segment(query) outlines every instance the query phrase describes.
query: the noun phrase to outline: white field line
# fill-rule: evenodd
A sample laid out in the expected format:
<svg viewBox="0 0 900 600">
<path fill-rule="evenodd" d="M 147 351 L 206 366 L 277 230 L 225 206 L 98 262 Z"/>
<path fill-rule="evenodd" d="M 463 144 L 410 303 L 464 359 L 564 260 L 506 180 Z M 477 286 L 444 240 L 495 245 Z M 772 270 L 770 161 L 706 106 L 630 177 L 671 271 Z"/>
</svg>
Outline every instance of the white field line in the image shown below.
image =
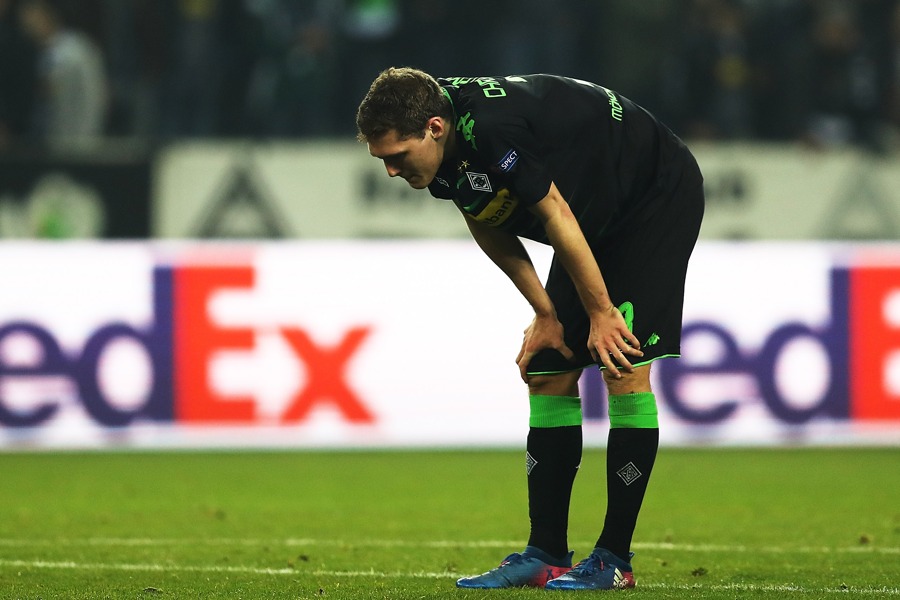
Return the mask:
<svg viewBox="0 0 900 600">
<path fill-rule="evenodd" d="M 192 566 L 149 563 L 80 563 L 72 561 L 33 561 L 0 559 L 0 567 L 24 569 L 106 571 L 185 573 L 241 574 L 280 576 L 308 576 L 338 578 L 421 579 L 454 579 L 461 576 L 457 573 L 443 572 L 385 572 L 372 570 L 350 571 L 337 571 L 323 570 L 305 571 L 287 568 L 264 568 L 244 566 Z M 808 588 L 794 585 L 764 584 L 693 584 L 639 583 L 640 587 L 646 589 L 692 591 L 719 591 L 811 594 L 836 593 L 847 593 L 886 596 L 900 596 L 900 588 L 874 587 Z"/>
<path fill-rule="evenodd" d="M 492 540 L 458 541 L 443 540 L 421 541 L 381 539 L 343 540 L 302 538 L 266 539 L 240 538 L 131 538 L 92 537 L 88 538 L 57 538 L 30 539 L 22 538 L 0 538 L 0 547 L 69 546 L 121 546 L 125 547 L 180 546 L 265 546 L 310 547 L 320 546 L 333 547 L 374 547 L 378 548 L 401 547 L 436 548 L 498 548 L 514 550 L 522 545 L 520 541 Z M 665 542 L 639 542 L 632 545 L 635 550 L 661 550 L 679 552 L 710 553 L 741 553 L 745 552 L 823 554 L 835 553 L 900 555 L 900 547 L 883 547 L 872 545 L 865 545 L 838 547 L 818 546 L 801 546 L 797 547 L 705 544 L 684 544 Z M 582 542 L 572 546 L 589 547 L 591 542 Z"/>
</svg>

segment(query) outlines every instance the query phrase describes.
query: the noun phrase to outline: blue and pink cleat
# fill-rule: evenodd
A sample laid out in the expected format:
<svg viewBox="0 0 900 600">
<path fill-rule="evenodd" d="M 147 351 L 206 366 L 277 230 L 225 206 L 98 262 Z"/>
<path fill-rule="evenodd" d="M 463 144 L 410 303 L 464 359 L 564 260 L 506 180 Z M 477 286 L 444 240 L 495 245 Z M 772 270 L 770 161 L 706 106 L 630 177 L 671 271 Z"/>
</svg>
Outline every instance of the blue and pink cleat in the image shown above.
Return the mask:
<svg viewBox="0 0 900 600">
<path fill-rule="evenodd" d="M 460 588 L 497 589 L 504 588 L 535 587 L 544 588 L 548 581 L 559 577 L 571 569 L 572 552 L 562 561 L 566 566 L 553 565 L 546 561 L 555 562 L 551 557 L 539 549 L 528 546 L 523 553 L 513 553 L 506 557 L 499 566 L 481 575 L 459 579 L 455 585 Z"/>
<path fill-rule="evenodd" d="M 602 548 L 595 548 L 590 556 L 581 561 L 572 569 L 548 582 L 545 587 L 549 590 L 612 590 L 633 588 L 635 584 L 632 566 L 607 550 Z M 630 552 L 629 559 L 634 555 Z"/>
</svg>

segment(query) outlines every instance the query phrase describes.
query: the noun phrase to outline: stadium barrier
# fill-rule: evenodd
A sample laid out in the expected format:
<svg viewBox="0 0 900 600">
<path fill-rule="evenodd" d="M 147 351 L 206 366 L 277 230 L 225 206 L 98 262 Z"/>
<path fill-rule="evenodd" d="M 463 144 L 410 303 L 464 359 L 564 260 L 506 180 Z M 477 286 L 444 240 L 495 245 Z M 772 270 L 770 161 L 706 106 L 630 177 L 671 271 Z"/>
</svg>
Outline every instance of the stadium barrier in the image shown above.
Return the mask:
<svg viewBox="0 0 900 600">
<path fill-rule="evenodd" d="M 521 446 L 528 424 L 526 391 L 513 362 L 530 307 L 471 241 L 417 241 L 214 242 L 210 243 L 8 242 L 0 247 L 0 447 L 7 449 L 109 447 L 426 447 Z M 737 243 L 701 241 L 688 274 L 683 358 L 655 362 L 653 377 L 659 401 L 664 445 L 900 444 L 900 243 Z M 599 373 L 591 369 L 581 380 L 587 444 L 603 445 L 606 431 L 605 395 Z M 529 245 L 541 274 L 550 261 L 546 249 Z"/>
<path fill-rule="evenodd" d="M 154 236 L 166 238 L 289 238 L 294 239 L 403 237 L 466 238 L 469 234 L 460 216 L 449 202 L 432 199 L 426 191 L 411 190 L 403 180 L 386 178 L 381 162 L 369 156 L 364 146 L 352 141 L 320 141 L 289 144 L 211 143 L 180 143 L 163 149 L 154 172 Z M 701 238 L 712 240 L 851 240 L 900 239 L 900 171 L 893 156 L 873 156 L 858 150 L 818 152 L 784 144 L 691 144 L 704 173 L 708 203 Z"/>
</svg>

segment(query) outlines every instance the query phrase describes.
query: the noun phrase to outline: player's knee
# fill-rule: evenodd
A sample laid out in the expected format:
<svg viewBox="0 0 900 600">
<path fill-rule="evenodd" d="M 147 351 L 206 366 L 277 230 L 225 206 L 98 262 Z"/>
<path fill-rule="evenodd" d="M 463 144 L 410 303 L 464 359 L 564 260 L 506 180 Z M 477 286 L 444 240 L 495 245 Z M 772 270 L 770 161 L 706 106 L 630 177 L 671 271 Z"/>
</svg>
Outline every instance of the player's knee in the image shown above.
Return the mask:
<svg viewBox="0 0 900 600">
<path fill-rule="evenodd" d="M 534 375 L 529 377 L 530 427 L 535 428 L 550 428 L 581 425 L 582 421 L 581 401 L 578 392 L 578 381 L 580 372 L 543 375 Z"/>
<path fill-rule="evenodd" d="M 633 372 L 619 371 L 621 377 L 617 378 L 607 369 L 602 370 L 603 377 L 610 395 L 619 395 L 651 391 L 650 378 L 650 364 L 635 368 Z"/>
<path fill-rule="evenodd" d="M 529 375 L 528 387 L 530 395 L 555 395 L 574 396 L 578 395 L 578 380 L 581 372 L 538 375 Z"/>
</svg>

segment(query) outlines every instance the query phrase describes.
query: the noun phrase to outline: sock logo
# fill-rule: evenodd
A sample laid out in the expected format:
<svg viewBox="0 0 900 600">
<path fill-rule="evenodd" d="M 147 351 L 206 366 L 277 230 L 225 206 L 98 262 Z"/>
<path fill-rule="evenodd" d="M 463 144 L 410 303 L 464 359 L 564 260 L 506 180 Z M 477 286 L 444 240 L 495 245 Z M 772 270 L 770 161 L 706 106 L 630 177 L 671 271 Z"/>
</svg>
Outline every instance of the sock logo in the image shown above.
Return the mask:
<svg viewBox="0 0 900 600">
<path fill-rule="evenodd" d="M 642 476 L 642 473 L 636 467 L 633 462 L 629 462 L 615 473 L 622 479 L 626 486 L 630 485 Z"/>
<path fill-rule="evenodd" d="M 537 461 L 531 456 L 530 452 L 526 452 L 526 471 L 527 475 L 530 475 L 533 469 L 537 465 Z"/>
</svg>

